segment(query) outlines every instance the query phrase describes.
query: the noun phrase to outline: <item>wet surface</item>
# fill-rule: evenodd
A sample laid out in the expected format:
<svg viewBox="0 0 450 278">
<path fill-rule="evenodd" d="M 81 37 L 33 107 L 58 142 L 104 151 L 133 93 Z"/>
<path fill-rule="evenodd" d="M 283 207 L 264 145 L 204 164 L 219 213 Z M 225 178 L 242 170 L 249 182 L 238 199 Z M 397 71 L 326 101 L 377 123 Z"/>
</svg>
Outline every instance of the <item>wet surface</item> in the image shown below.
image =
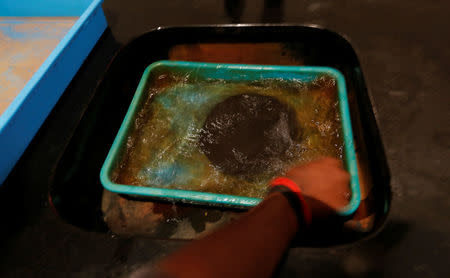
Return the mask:
<svg viewBox="0 0 450 278">
<path fill-rule="evenodd" d="M 383 229 L 371 238 L 358 243 L 337 248 L 316 249 L 312 248 L 296 248 L 291 250 L 280 270 L 280 277 L 449 277 L 448 259 L 450 255 L 449 239 L 450 227 L 449 210 L 448 163 L 445 158 L 449 156 L 448 140 L 450 132 L 449 126 L 439 123 L 449 118 L 448 95 L 444 88 L 450 87 L 448 80 L 450 52 L 443 45 L 448 42 L 448 30 L 440 27 L 447 25 L 450 4 L 446 0 L 429 4 L 419 1 L 379 1 L 285 1 L 266 16 L 268 21 L 277 20 L 284 22 L 309 22 L 323 25 L 346 34 L 357 49 L 379 123 L 392 176 L 393 200 L 389 218 Z M 127 238 L 92 232 L 64 222 L 50 208 L 47 199 L 49 180 L 54 174 L 54 170 L 91 98 L 100 75 L 118 47 L 111 38 L 106 37 L 79 72 L 5 184 L 0 190 L 2 223 L 1 244 L 3 255 L 0 265 L 1 277 L 121 277 L 145 263 L 154 261 L 180 247 L 184 242 L 152 239 L 140 236 Z M 231 22 L 221 1 L 200 1 L 195 6 L 196 11 L 183 15 L 162 12 L 158 9 L 170 8 L 168 2 L 155 2 L 156 8 L 146 10 L 145 16 L 137 15 L 132 19 L 155 20 L 147 25 L 136 29 L 121 20 L 120 15 L 115 15 L 114 25 L 123 27 L 118 32 L 127 35 L 127 29 L 138 32 L 164 23 L 167 18 L 178 24 L 200 20 L 204 22 Z M 263 1 L 243 1 L 242 11 L 236 11 L 234 17 L 242 22 L 257 22 L 262 18 Z M 74 206 L 74 215 L 83 220 L 90 219 L 86 207 Z M 137 10 L 129 5 L 120 9 L 131 9 L 134 16 Z M 128 211 L 121 211 L 121 217 L 125 222 Z M 76 187 L 83 183 L 77 183 L 71 195 L 77 197 Z M 91 152 L 108 152 L 98 147 Z M 174 10 L 183 12 L 188 8 Z M 117 109 L 114 113 L 127 111 Z"/>
<path fill-rule="evenodd" d="M 332 156 L 342 160 L 343 154 L 343 146 L 337 96 L 336 80 L 323 74 L 310 81 L 266 79 L 252 81 L 232 81 L 210 78 L 206 80 L 189 70 L 179 70 L 175 73 L 155 68 L 148 78 L 146 88 L 141 97 L 129 129 L 125 135 L 127 139 L 118 148 L 121 155 L 117 160 L 117 166 L 112 170 L 111 181 L 120 184 L 189 190 L 261 198 L 266 194 L 268 182 L 275 177 L 283 174 L 292 166 L 304 163 L 323 156 Z"/>
<path fill-rule="evenodd" d="M 201 132 L 199 142 L 201 148 L 210 161 L 224 173 L 237 176 L 242 176 L 252 180 L 254 176 L 264 173 L 280 160 L 282 164 L 289 162 L 290 149 L 295 147 L 296 142 L 300 142 L 300 128 L 294 110 L 273 97 L 265 96 L 254 93 L 247 93 L 230 97 L 216 105 L 208 115 Z"/>
</svg>

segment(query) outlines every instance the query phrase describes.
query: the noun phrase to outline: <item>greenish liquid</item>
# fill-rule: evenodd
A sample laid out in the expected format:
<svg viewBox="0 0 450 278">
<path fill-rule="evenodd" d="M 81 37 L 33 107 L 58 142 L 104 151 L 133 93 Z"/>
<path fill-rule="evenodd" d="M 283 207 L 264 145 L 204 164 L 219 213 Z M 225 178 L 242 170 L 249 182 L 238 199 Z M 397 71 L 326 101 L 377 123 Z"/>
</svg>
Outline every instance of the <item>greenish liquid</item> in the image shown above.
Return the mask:
<svg viewBox="0 0 450 278">
<path fill-rule="evenodd" d="M 343 143 L 341 139 L 341 127 L 335 80 L 327 76 L 322 76 L 308 83 L 294 81 L 266 80 L 251 82 L 235 82 L 220 80 L 198 80 L 192 76 L 160 73 L 156 76 L 152 76 L 148 86 L 148 97 L 136 115 L 134 128 L 128 134 L 126 146 L 123 146 L 122 157 L 119 167 L 114 171 L 113 180 L 117 183 L 133 185 L 191 190 L 251 197 L 263 197 L 267 190 L 267 183 L 275 177 L 284 173 L 292 166 L 310 161 L 322 156 L 343 157 Z M 294 109 L 302 132 L 301 140 L 295 142 L 288 150 L 289 161 L 267 161 L 267 171 L 248 178 L 224 174 L 220 169 L 212 164 L 198 146 L 199 137 L 204 123 L 210 111 L 219 103 L 229 97 L 248 93 L 255 93 L 273 97 Z"/>
</svg>

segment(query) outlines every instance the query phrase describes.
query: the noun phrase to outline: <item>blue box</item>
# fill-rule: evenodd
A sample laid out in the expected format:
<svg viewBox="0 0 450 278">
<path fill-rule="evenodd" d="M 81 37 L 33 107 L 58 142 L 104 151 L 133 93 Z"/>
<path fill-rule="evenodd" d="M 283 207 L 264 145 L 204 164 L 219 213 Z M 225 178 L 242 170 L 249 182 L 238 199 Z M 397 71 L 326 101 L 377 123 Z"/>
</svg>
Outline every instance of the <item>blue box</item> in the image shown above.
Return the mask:
<svg viewBox="0 0 450 278">
<path fill-rule="evenodd" d="M 0 4 L 0 16 L 5 17 L 60 17 L 75 16 L 79 18 L 12 102 L 0 116 L 0 185 L 4 181 L 58 100 L 106 28 L 107 24 L 101 5 L 104 0 L 66 0 L 62 1 L 54 0 L 31 1 L 3 0 Z"/>
</svg>

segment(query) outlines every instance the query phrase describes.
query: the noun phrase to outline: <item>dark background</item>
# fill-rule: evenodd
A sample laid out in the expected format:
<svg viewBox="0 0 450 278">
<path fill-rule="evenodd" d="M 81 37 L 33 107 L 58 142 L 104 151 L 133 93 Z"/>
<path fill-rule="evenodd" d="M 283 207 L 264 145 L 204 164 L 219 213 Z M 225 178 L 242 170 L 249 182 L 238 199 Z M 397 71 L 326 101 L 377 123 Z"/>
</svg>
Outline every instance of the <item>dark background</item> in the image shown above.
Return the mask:
<svg viewBox="0 0 450 278">
<path fill-rule="evenodd" d="M 386 0 L 332 1 L 220 1 L 216 0 L 178 1 L 110 0 L 104 4 L 105 12 L 111 25 L 84 64 L 8 179 L 9 186 L 0 189 L 0 198 L 21 196 L 15 206 L 6 206 L 1 204 L 0 277 L 121 277 L 145 262 L 154 260 L 178 248 L 185 242 L 147 239 L 139 237 L 123 238 L 82 230 L 63 222 L 49 209 L 46 184 L 53 172 L 54 161 L 58 159 L 92 96 L 103 71 L 122 43 L 157 26 L 172 25 L 218 23 L 278 23 L 317 24 L 344 35 L 357 51 L 365 78 L 371 94 L 390 169 L 393 196 L 390 214 L 383 230 L 374 237 L 348 246 L 320 249 L 298 248 L 291 250 L 281 270 L 280 277 L 450 277 L 448 262 L 450 258 L 450 185 L 449 181 L 450 133 L 450 60 L 449 1 Z"/>
</svg>

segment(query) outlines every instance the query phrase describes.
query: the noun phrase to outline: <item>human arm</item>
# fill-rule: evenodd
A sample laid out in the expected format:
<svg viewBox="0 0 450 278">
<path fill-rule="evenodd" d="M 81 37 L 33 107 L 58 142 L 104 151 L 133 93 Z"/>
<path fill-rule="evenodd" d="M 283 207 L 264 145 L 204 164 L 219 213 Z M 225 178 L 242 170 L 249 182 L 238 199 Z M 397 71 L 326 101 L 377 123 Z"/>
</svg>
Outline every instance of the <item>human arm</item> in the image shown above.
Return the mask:
<svg viewBox="0 0 450 278">
<path fill-rule="evenodd" d="M 303 223 L 299 223 L 298 213 L 281 192 L 275 192 L 270 194 L 257 206 L 237 220 L 209 235 L 201 239 L 192 242 L 179 251 L 160 262 L 157 267 L 159 271 L 167 277 L 175 278 L 206 277 L 270 277 L 300 227 L 304 227 Z M 292 169 L 285 175 L 300 187 L 307 205 L 310 209 L 314 220 L 326 217 L 347 203 L 349 188 L 348 189 L 349 176 L 342 168 L 340 161 L 334 159 L 326 158 Z"/>
</svg>

